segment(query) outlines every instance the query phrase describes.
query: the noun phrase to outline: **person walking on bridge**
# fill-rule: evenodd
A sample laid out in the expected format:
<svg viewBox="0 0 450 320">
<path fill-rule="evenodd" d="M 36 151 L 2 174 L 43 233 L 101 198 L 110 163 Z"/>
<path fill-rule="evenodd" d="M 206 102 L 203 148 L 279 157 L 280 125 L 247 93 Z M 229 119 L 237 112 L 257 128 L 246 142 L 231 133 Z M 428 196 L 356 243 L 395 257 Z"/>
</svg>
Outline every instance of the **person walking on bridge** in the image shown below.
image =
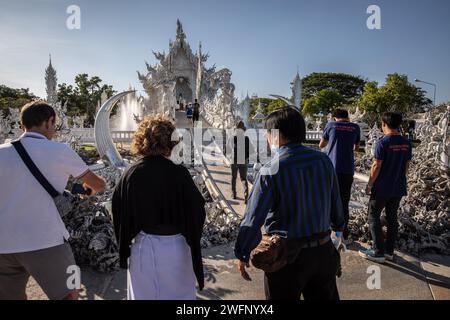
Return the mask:
<svg viewBox="0 0 450 320">
<path fill-rule="evenodd" d="M 244 191 L 244 203 L 247 204 L 248 198 L 248 185 L 247 174 L 250 155 L 250 151 L 251 147 L 250 139 L 245 134 L 246 129 L 245 124 L 240 120 L 237 125 L 235 134 L 232 138 L 233 157 L 231 165 L 231 180 L 232 198 L 237 199 L 236 183 L 238 172 Z"/>
<path fill-rule="evenodd" d="M 373 242 L 373 247 L 367 250 L 363 250 L 359 252 L 360 256 L 372 261 L 383 263 L 387 259 L 391 261 L 394 260 L 394 253 L 395 243 L 398 233 L 398 220 L 397 213 L 402 197 L 407 195 L 407 175 L 412 157 L 412 143 L 400 134 L 399 129 L 402 123 L 402 115 L 399 113 L 388 112 L 383 114 L 381 119 L 384 136 L 376 143 L 374 159 L 371 169 L 370 178 L 366 188 L 366 193 L 370 196 L 368 212 L 369 227 Z M 383 209 L 385 210 L 387 225 L 387 235 L 385 240 L 383 236 L 380 216 Z"/>
<path fill-rule="evenodd" d="M 169 119 L 160 115 L 144 118 L 134 136 L 131 148 L 133 153 L 140 159 L 128 168 L 115 188 L 112 200 L 112 208 L 115 233 L 118 240 L 121 267 L 127 270 L 128 300 L 196 300 L 196 279 L 200 290 L 204 287 L 204 275 L 200 241 L 206 215 L 204 206 L 205 200 L 193 181 L 187 168 L 170 161 L 172 150 L 179 142 L 171 140 L 176 128 Z"/>
<path fill-rule="evenodd" d="M 323 132 L 323 136 L 319 145 L 321 149 L 328 147 L 326 152 L 331 160 L 336 171 L 344 213 L 345 225 L 343 236 L 346 241 L 349 235 L 348 227 L 349 215 L 349 204 L 351 196 L 351 191 L 355 169 L 354 158 L 354 151 L 359 148 L 360 138 L 360 128 L 357 124 L 350 122 L 348 111 L 344 109 L 336 109 L 332 115 L 334 121 L 327 124 Z"/>
<path fill-rule="evenodd" d="M 285 107 L 270 114 L 266 119 L 267 138 L 275 155 L 273 159 L 261 168 L 251 193 L 244 217 L 241 223 L 235 247 L 235 255 L 239 261 L 239 270 L 244 280 L 251 280 L 246 270 L 249 265 L 250 255 L 261 240 L 261 228 L 263 224 L 265 232 L 270 235 L 278 235 L 286 238 L 287 264 L 279 270 L 269 273 L 265 271 L 264 282 L 266 298 L 271 300 L 286 299 L 299 300 L 302 294 L 305 300 L 338 300 L 339 296 L 336 284 L 336 277 L 339 265 L 339 254 L 332 242 L 331 237 L 339 237 L 344 225 L 344 221 L 338 183 L 332 163 L 326 155 L 316 150 L 303 146 L 306 136 L 305 120 L 295 107 Z"/>
<path fill-rule="evenodd" d="M 198 121 L 199 121 L 200 111 L 200 104 L 198 103 L 198 99 L 195 99 L 195 102 L 193 104 L 193 118 L 192 116 L 193 125 L 195 125 L 195 122 Z"/>
</svg>

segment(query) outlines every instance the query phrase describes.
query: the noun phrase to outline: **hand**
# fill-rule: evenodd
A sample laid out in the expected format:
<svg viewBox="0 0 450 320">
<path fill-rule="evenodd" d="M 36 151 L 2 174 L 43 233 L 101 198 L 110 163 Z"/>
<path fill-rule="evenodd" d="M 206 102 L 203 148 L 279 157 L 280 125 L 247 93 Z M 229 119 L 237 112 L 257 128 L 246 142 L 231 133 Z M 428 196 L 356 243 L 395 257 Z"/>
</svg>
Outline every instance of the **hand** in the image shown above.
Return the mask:
<svg viewBox="0 0 450 320">
<path fill-rule="evenodd" d="M 365 191 L 366 195 L 371 195 L 372 187 L 372 185 L 371 184 L 367 184 Z"/>
<path fill-rule="evenodd" d="M 341 231 L 332 231 L 331 236 L 332 239 L 342 238 L 343 234 Z"/>
<path fill-rule="evenodd" d="M 240 272 L 242 277 L 247 281 L 251 281 L 252 280 L 246 270 L 246 268 L 249 268 L 250 266 L 248 262 L 246 262 L 238 260 L 238 268 Z"/>
</svg>

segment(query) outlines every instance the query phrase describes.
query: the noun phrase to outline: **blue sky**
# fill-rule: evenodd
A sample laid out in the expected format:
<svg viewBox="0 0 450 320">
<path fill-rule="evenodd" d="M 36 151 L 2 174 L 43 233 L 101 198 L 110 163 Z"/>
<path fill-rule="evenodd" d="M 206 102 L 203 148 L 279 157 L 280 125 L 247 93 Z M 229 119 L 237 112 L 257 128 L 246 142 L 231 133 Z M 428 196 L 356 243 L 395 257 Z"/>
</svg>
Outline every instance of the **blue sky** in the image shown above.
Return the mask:
<svg viewBox="0 0 450 320">
<path fill-rule="evenodd" d="M 197 51 L 198 42 L 202 40 L 203 50 L 210 54 L 207 66 L 214 65 L 231 68 L 238 98 L 247 92 L 265 96 L 271 93 L 290 95 L 289 83 L 295 75 L 298 66 L 302 76 L 315 72 L 346 72 L 383 83 L 387 73 L 397 72 L 407 74 L 411 79 L 418 78 L 438 84 L 437 102 L 450 101 L 450 1 L 446 0 L 254 0 L 145 0 L 114 1 L 100 0 L 0 0 L 0 83 L 15 87 L 28 87 L 37 95 L 45 98 L 44 70 L 51 52 L 53 64 L 57 70 L 58 82 L 72 83 L 75 75 L 82 72 L 99 76 L 119 91 L 127 88 L 129 84 L 142 91 L 135 71 L 145 71 L 145 62 L 156 63 L 151 51 L 167 51 L 169 38 L 175 39 L 176 19 L 180 18 L 192 50 Z M 373 3 L 381 7 L 382 30 L 370 30 L 366 27 L 367 7 Z M 77 4 L 81 9 L 81 30 L 66 29 L 67 6 Z M 431 97 L 433 89 L 425 85 Z"/>
</svg>

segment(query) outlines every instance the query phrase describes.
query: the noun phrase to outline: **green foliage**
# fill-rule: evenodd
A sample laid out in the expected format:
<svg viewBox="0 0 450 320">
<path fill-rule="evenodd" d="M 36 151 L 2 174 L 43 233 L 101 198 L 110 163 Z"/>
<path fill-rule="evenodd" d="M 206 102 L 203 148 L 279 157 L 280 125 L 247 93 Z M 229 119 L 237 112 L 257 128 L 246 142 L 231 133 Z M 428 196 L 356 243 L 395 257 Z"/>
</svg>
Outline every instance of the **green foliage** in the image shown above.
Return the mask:
<svg viewBox="0 0 450 320">
<path fill-rule="evenodd" d="M 279 99 L 272 99 L 269 103 L 265 108 L 264 110 L 267 115 L 278 109 L 282 108 L 282 107 L 286 106 L 286 103 L 283 101 Z"/>
<path fill-rule="evenodd" d="M 340 94 L 344 99 L 346 104 L 350 104 L 363 93 L 363 91 L 366 81 L 360 77 L 341 73 L 313 73 L 302 79 L 302 99 L 306 100 L 313 97 L 322 90 L 333 91 Z"/>
<path fill-rule="evenodd" d="M 28 88 L 15 89 L 8 87 L 4 85 L 0 85 L 0 111 L 2 111 L 4 116 L 7 116 L 9 113 L 9 108 L 14 108 L 19 109 L 25 104 L 29 102 L 38 98 L 32 93 L 30 93 Z"/>
<path fill-rule="evenodd" d="M 321 112 L 325 115 L 331 112 L 335 109 L 342 106 L 347 100 L 338 92 L 324 89 L 319 91 L 316 95 L 309 98 L 303 100 L 302 106 L 302 110 L 303 114 L 308 115 L 312 115 L 317 114 Z"/>
<path fill-rule="evenodd" d="M 96 107 L 101 99 L 102 92 L 105 91 L 108 97 L 111 97 L 115 92 L 111 85 L 101 84 L 102 81 L 97 75 L 90 78 L 88 74 L 78 74 L 75 78 L 75 86 L 69 85 L 65 83 L 58 85 L 58 89 L 57 93 L 58 101 L 67 106 L 67 112 L 69 116 L 87 115 L 87 118 L 84 124 L 89 126 L 94 124 L 95 118 Z"/>
<path fill-rule="evenodd" d="M 278 99 L 262 98 L 252 98 L 250 102 L 250 120 L 255 114 L 256 110 L 258 106 L 260 102 L 264 115 L 267 115 L 276 110 L 286 105 L 287 104 L 283 101 Z"/>
<path fill-rule="evenodd" d="M 388 74 L 384 85 L 379 88 L 377 82 L 368 82 L 365 86 L 363 94 L 357 103 L 362 110 L 366 111 L 366 120 L 371 126 L 383 112 L 392 111 L 399 112 L 407 115 L 413 113 L 422 111 L 423 107 L 431 104 L 431 100 L 427 99 L 423 90 L 410 83 L 407 76 L 395 73 L 393 74 Z"/>
</svg>

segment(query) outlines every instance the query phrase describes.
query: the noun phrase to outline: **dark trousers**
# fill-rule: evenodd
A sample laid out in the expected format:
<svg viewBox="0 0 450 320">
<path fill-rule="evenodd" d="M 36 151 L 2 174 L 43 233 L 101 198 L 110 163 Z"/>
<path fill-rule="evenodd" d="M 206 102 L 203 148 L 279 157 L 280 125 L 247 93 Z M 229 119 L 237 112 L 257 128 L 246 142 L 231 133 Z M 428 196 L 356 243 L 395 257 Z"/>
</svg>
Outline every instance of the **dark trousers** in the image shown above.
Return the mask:
<svg viewBox="0 0 450 320">
<path fill-rule="evenodd" d="M 305 300 L 339 300 L 339 295 L 336 283 L 336 275 L 340 259 L 337 251 L 331 241 L 319 247 L 302 249 L 295 259 L 285 267 L 274 273 L 265 273 L 264 282 L 265 294 L 267 300 L 299 300 L 302 294 Z"/>
<path fill-rule="evenodd" d="M 382 198 L 372 196 L 369 201 L 368 214 L 369 226 L 373 242 L 373 247 L 378 254 L 385 254 L 383 253 L 393 254 L 398 231 L 398 222 L 397 213 L 402 197 Z M 384 242 L 380 217 L 383 209 L 385 209 L 387 224 L 387 236 Z"/>
<path fill-rule="evenodd" d="M 194 122 L 199 121 L 199 113 L 193 113 L 192 121 Z"/>
<path fill-rule="evenodd" d="M 344 229 L 343 235 L 345 239 L 347 239 L 349 234 L 348 226 L 349 216 L 349 205 L 351 194 L 351 190 L 353 182 L 353 174 L 345 174 L 337 173 L 338 182 L 339 186 L 340 194 L 343 208 L 345 224 Z"/>
<path fill-rule="evenodd" d="M 238 172 L 239 172 L 240 179 L 243 185 L 245 199 L 249 198 L 248 197 L 248 192 L 247 171 L 247 165 L 245 164 L 231 164 L 231 174 L 232 172 L 231 179 L 231 186 L 233 195 L 236 195 L 236 180 Z"/>
</svg>

